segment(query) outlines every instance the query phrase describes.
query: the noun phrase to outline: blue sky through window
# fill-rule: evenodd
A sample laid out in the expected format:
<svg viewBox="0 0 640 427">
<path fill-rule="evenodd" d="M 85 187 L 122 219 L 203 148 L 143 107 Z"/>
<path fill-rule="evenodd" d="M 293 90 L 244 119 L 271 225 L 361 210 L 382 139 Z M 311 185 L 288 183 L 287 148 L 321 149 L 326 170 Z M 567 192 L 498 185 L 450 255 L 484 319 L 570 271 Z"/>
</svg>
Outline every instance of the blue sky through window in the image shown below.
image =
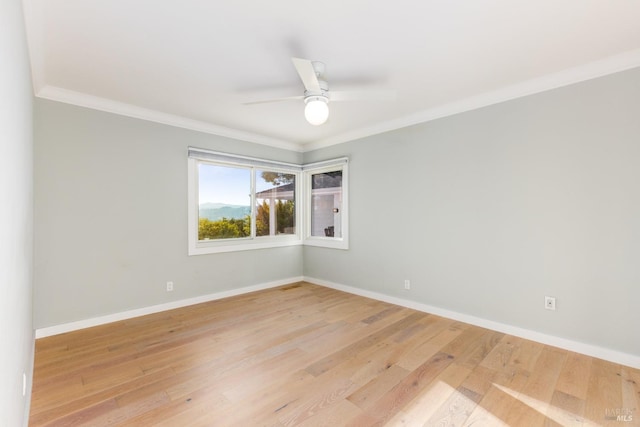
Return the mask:
<svg viewBox="0 0 640 427">
<path fill-rule="evenodd" d="M 250 169 L 211 165 L 207 164 L 199 164 L 199 204 L 210 203 L 219 203 L 233 205 L 250 206 Z"/>
<path fill-rule="evenodd" d="M 230 205 L 250 206 L 250 169 L 206 164 L 199 164 L 199 204 L 212 203 L 218 203 Z M 262 191 L 276 187 L 272 182 L 266 181 L 262 178 L 262 170 L 256 171 L 256 192 Z"/>
</svg>

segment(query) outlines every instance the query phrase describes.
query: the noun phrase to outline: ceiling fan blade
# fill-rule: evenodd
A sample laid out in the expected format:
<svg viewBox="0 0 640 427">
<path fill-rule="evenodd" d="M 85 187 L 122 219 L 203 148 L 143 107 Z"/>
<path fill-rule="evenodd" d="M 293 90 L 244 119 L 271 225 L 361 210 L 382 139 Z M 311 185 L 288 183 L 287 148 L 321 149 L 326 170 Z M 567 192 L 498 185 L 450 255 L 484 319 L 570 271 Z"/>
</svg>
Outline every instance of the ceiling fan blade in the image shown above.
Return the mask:
<svg viewBox="0 0 640 427">
<path fill-rule="evenodd" d="M 396 99 L 396 90 L 373 89 L 371 90 L 340 91 L 329 91 L 329 97 L 331 101 L 351 101 L 370 100 L 391 101 Z"/>
<path fill-rule="evenodd" d="M 294 100 L 300 100 L 304 99 L 304 96 L 300 95 L 301 96 L 293 96 L 277 98 L 262 100 L 244 102 L 243 105 L 254 105 L 258 104 L 271 103 L 287 101 Z"/>
<path fill-rule="evenodd" d="M 311 61 L 309 60 L 292 57 L 292 61 L 303 83 L 306 90 L 312 93 L 321 93 L 321 89 L 315 70 Z"/>
</svg>

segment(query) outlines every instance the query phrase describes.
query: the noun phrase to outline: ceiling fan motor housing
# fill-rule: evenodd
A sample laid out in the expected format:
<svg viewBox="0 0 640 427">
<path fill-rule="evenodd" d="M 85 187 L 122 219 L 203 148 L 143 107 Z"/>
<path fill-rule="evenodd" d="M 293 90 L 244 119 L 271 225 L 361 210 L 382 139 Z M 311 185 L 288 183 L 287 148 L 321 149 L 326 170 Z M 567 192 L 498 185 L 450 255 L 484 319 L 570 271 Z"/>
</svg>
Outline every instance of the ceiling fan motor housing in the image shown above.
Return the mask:
<svg viewBox="0 0 640 427">
<path fill-rule="evenodd" d="M 320 101 L 328 104 L 329 100 L 329 98 L 323 94 L 321 95 L 316 95 L 310 94 L 312 95 L 305 95 L 304 101 L 305 103 L 306 104 L 310 102 L 316 101 Z"/>
<path fill-rule="evenodd" d="M 305 91 L 305 96 L 320 95 L 325 95 L 329 90 L 329 86 L 327 82 L 324 78 L 324 74 L 326 70 L 326 67 L 324 63 L 319 61 L 311 61 L 314 70 L 317 78 L 318 84 L 321 90 L 321 93 L 317 94 L 309 91 Z"/>
<path fill-rule="evenodd" d="M 323 62 L 317 61 L 311 61 L 312 66 L 315 72 L 316 72 L 316 76 L 319 78 L 324 75 L 326 68 L 325 64 Z"/>
</svg>

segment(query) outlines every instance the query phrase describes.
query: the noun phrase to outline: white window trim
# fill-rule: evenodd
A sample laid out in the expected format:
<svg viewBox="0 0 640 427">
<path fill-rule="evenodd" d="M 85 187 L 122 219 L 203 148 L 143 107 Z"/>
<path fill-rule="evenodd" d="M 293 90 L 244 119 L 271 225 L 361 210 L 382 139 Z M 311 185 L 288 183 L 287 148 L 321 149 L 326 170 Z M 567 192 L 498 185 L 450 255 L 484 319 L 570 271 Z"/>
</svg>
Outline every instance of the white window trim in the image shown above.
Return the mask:
<svg viewBox="0 0 640 427">
<path fill-rule="evenodd" d="M 303 167 L 304 175 L 304 183 L 303 192 L 305 212 L 303 229 L 304 233 L 303 245 L 331 248 L 345 250 L 349 249 L 349 226 L 348 163 L 348 158 L 340 158 L 327 161 L 304 165 Z M 310 209 L 312 193 L 311 188 L 312 184 L 311 179 L 311 175 L 320 173 L 336 171 L 342 170 L 342 204 L 341 208 L 342 212 L 340 216 L 341 224 L 341 237 L 311 236 L 311 213 Z"/>
<path fill-rule="evenodd" d="M 305 165 L 299 165 L 225 153 L 189 147 L 188 152 L 188 201 L 188 256 L 197 255 L 272 248 L 299 245 L 307 245 L 341 249 L 348 249 L 348 158 L 342 158 Z M 246 168 L 264 169 L 276 172 L 292 173 L 296 175 L 296 233 L 292 235 L 264 236 L 255 237 L 255 174 L 251 173 L 251 217 L 252 237 L 203 241 L 198 240 L 199 211 L 198 206 L 199 183 L 198 166 L 201 162 L 220 165 L 236 166 Z M 310 179 L 312 173 L 343 170 L 342 182 L 343 200 L 341 220 L 342 234 L 341 238 L 314 236 L 310 235 L 311 216 L 309 207 L 311 202 Z"/>
<path fill-rule="evenodd" d="M 302 229 L 296 222 L 296 233 L 291 235 L 265 236 L 255 237 L 255 175 L 252 170 L 251 179 L 251 237 L 203 241 L 198 240 L 198 229 L 199 217 L 198 200 L 199 188 L 198 165 L 202 163 L 254 169 L 262 169 L 277 172 L 290 173 L 296 175 L 295 193 L 298 199 L 296 203 L 296 218 L 298 223 L 303 216 L 300 199 L 302 174 L 300 165 L 271 161 L 249 157 L 232 155 L 212 151 L 189 148 L 188 163 L 188 255 L 197 255 L 269 248 L 289 246 L 302 244 Z"/>
</svg>

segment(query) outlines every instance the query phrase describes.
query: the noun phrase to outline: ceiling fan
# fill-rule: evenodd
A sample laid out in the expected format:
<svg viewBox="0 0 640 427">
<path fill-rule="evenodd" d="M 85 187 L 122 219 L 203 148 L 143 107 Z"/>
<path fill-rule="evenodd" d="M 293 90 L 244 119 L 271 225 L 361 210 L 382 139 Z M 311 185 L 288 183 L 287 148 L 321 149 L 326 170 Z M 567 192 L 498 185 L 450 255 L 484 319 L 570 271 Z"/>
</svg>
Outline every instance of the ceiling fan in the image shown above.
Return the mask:
<svg viewBox="0 0 640 427">
<path fill-rule="evenodd" d="M 394 99 L 395 91 L 385 90 L 349 91 L 330 91 L 329 86 L 324 76 L 325 72 L 325 64 L 318 61 L 313 61 L 293 57 L 292 62 L 304 86 L 304 95 L 292 96 L 258 101 L 246 102 L 245 105 L 249 105 L 294 100 L 304 100 L 305 106 L 304 112 L 306 120 L 311 124 L 316 126 L 325 123 L 328 118 L 329 112 L 328 103 L 332 101 L 369 100 L 375 99 L 384 100 Z"/>
</svg>

